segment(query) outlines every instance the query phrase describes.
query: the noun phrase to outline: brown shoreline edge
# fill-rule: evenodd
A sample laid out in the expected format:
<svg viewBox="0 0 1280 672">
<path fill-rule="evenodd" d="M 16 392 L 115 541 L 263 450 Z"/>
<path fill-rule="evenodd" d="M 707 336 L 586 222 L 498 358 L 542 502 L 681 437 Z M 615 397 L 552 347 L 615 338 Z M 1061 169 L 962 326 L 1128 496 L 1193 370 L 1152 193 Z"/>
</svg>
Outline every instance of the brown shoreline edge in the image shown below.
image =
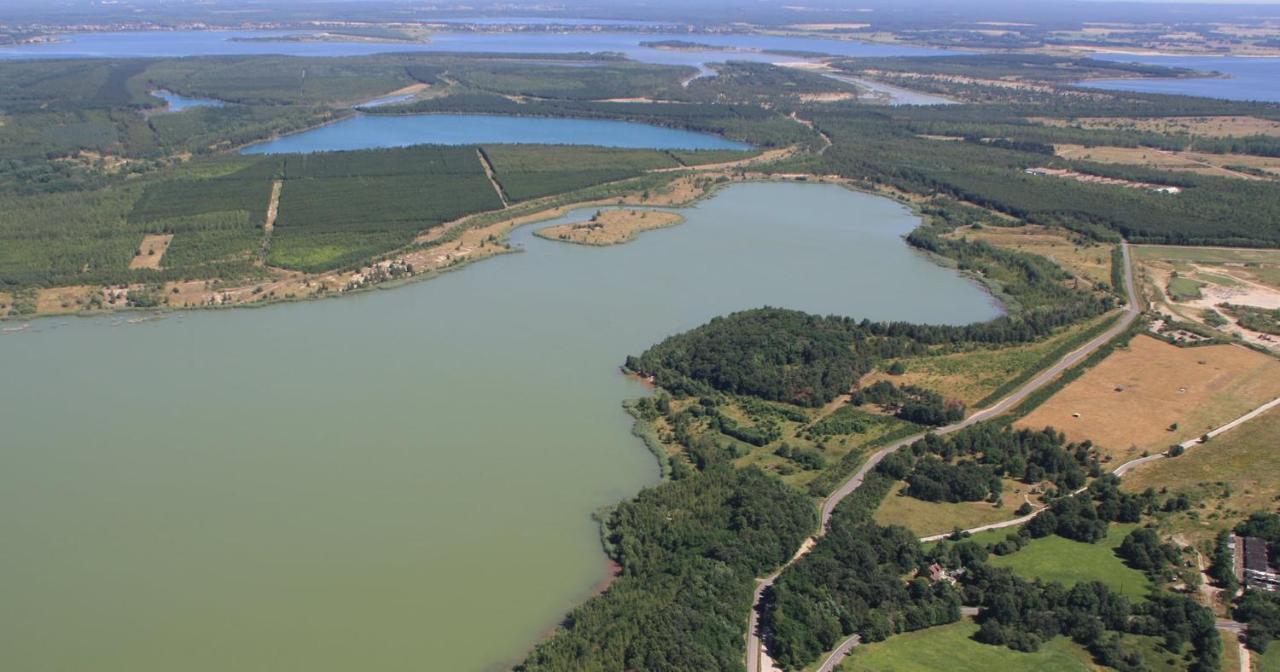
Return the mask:
<svg viewBox="0 0 1280 672">
<path fill-rule="evenodd" d="M 182 310 L 237 307 L 258 307 L 279 303 L 339 296 L 369 289 L 391 289 L 413 281 L 423 280 L 497 254 L 519 251 L 509 247 L 507 236 L 516 228 L 559 217 L 574 209 L 593 207 L 633 206 L 646 207 L 687 207 L 715 193 L 722 184 L 773 179 L 770 175 L 745 173 L 740 169 L 788 157 L 798 149 L 787 146 L 736 162 L 671 171 L 663 170 L 515 205 L 511 207 L 468 215 L 421 233 L 411 244 L 355 266 L 313 274 L 272 268 L 275 276 L 223 287 L 210 280 L 169 281 L 159 284 L 163 305 L 140 307 L 122 305 L 129 291 L 145 291 L 157 283 L 136 282 L 125 285 L 71 285 L 35 290 L 37 307 L 33 313 L 0 316 L 0 320 L 24 321 L 49 316 L 95 316 L 126 311 L 159 314 Z M 79 304 L 98 297 L 103 308 L 85 310 Z"/>
</svg>

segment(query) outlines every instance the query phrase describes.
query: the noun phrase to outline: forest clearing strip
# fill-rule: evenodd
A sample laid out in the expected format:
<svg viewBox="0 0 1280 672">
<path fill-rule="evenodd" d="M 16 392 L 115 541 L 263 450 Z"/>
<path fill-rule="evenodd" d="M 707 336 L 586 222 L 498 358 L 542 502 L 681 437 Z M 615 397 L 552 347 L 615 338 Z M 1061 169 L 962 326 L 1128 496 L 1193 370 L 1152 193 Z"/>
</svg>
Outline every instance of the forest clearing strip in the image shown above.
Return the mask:
<svg viewBox="0 0 1280 672">
<path fill-rule="evenodd" d="M 495 178 L 495 172 L 489 159 L 481 148 L 477 148 L 476 152 L 485 174 L 500 200 L 504 209 L 510 207 L 509 201 L 504 191 Z"/>
<path fill-rule="evenodd" d="M 256 265 L 264 265 L 269 251 L 275 223 L 278 217 L 279 203 L 283 184 L 283 180 L 275 180 L 272 185 L 272 189 L 268 206 L 263 224 L 263 237 L 258 258 Z"/>
</svg>

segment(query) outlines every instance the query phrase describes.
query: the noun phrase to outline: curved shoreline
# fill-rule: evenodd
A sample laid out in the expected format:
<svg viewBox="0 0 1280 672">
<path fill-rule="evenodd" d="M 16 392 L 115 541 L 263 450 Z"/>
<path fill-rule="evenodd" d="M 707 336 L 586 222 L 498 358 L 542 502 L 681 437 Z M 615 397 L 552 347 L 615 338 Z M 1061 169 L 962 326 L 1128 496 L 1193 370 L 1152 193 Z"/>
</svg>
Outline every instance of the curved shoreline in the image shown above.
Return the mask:
<svg viewBox="0 0 1280 672">
<path fill-rule="evenodd" d="M 800 548 L 791 560 L 768 576 L 757 579 L 747 630 L 746 659 L 748 672 L 764 672 L 761 661 L 770 660 L 759 629 L 759 615 L 763 594 L 789 566 L 804 556 L 825 533 L 835 508 L 842 500 L 860 487 L 867 474 L 889 455 L 929 434 L 949 434 L 1004 413 L 1069 369 L 1082 362 L 1090 355 L 1125 332 L 1142 312 L 1136 292 L 1130 251 L 1127 243 L 1121 242 L 1124 264 L 1128 304 L 1120 320 L 1103 333 L 1079 348 L 1069 353 L 993 405 L 977 411 L 959 422 L 912 436 L 878 451 L 869 457 L 862 467 L 822 502 L 819 531 Z M 820 672 L 828 672 L 843 659 L 843 655 L 833 655 L 823 661 Z M 856 644 L 856 634 L 837 647 L 837 654 L 851 643 Z"/>
<path fill-rule="evenodd" d="M 336 291 L 296 296 L 268 296 L 263 292 L 258 300 L 234 303 L 180 306 L 167 305 L 147 307 L 124 306 L 101 309 L 0 316 L 0 322 L 28 322 L 56 317 L 76 317 L 89 318 L 143 313 L 159 317 L 187 311 L 269 307 L 275 305 L 336 298 L 376 290 L 391 290 L 413 283 L 432 279 L 443 273 L 461 269 L 494 256 L 523 251 L 509 246 L 511 234 L 516 230 L 560 217 L 576 209 L 629 207 L 650 210 L 674 210 L 688 208 L 714 196 L 723 188 L 737 184 L 801 182 L 839 186 L 854 192 L 889 199 L 903 207 L 919 220 L 915 229 L 928 223 L 918 204 L 901 197 L 844 179 L 810 174 L 792 175 L 745 173 L 718 181 L 719 172 L 704 173 L 694 167 L 679 172 L 668 186 L 683 178 L 702 176 L 713 178 L 711 183 L 699 189 L 689 198 L 667 204 L 659 203 L 631 202 L 646 190 L 642 187 L 615 195 L 590 197 L 593 190 L 616 187 L 645 177 L 629 178 L 580 190 L 583 199 L 558 204 L 559 199 L 572 197 L 573 193 L 547 197 L 505 209 L 473 214 L 424 232 L 414 243 L 380 256 L 387 259 L 401 259 L 409 254 L 439 247 L 477 229 L 496 229 L 497 245 L 508 247 L 480 256 L 462 256 L 441 267 L 423 270 L 410 275 Z M 961 270 L 941 261 L 945 259 L 904 242 L 910 251 L 926 256 L 934 264 L 951 270 L 982 287 L 1001 312 L 1007 312 L 1007 298 L 999 287 L 979 275 Z M 323 276 L 353 274 L 377 264 L 374 259 L 353 267 L 302 276 L 318 283 Z M 219 291 L 243 292 L 255 286 L 266 286 L 281 279 L 251 282 Z M 747 166 L 763 157 L 757 156 L 743 160 L 738 167 Z M 130 287 L 142 286 L 147 283 L 131 283 Z M 85 286 L 97 290 L 104 285 Z M 524 213 L 508 212 L 528 208 Z M 717 165 L 717 171 L 729 168 Z"/>
</svg>

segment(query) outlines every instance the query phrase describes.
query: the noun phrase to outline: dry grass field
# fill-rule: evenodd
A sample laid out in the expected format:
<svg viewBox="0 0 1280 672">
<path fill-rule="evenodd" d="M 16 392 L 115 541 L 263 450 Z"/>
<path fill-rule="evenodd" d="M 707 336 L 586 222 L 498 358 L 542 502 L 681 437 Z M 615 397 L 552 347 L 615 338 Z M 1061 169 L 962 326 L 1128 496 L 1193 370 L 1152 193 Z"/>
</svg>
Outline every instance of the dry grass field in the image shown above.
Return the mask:
<svg viewBox="0 0 1280 672">
<path fill-rule="evenodd" d="M 1014 227 L 984 227 L 980 229 L 960 227 L 948 236 L 983 241 L 995 246 L 1043 256 L 1049 259 L 1073 274 L 1092 283 L 1110 283 L 1112 246 L 1082 239 L 1063 229 L 1049 228 L 1037 225 L 1027 225 Z"/>
<path fill-rule="evenodd" d="M 1263 354 L 1231 344 L 1183 349 L 1146 336 L 1137 336 L 1126 349 L 1120 349 L 1050 399 L 1015 425 L 1020 427 L 1041 428 L 1049 425 L 1065 432 L 1071 441 L 1094 440 L 1114 467 L 1147 451 L 1160 451 L 1223 424 L 1280 395 L 1280 361 Z"/>
<path fill-rule="evenodd" d="M 149 234 L 144 236 L 135 256 L 130 260 L 129 269 L 161 269 L 161 261 L 173 238 L 174 234 Z"/>
<path fill-rule="evenodd" d="M 938 392 L 947 398 L 960 401 L 972 408 L 1007 382 L 1040 365 L 1044 359 L 1065 343 L 1115 317 L 1113 312 L 1066 329 L 1040 342 L 999 348 L 977 348 L 971 351 L 907 358 L 901 360 L 907 370 L 905 374 L 893 376 L 883 371 L 872 372 L 858 383 L 864 387 L 881 380 L 889 380 L 894 383 L 918 385 Z"/>
<path fill-rule="evenodd" d="M 1273 410 L 1188 451 L 1183 456 L 1147 463 L 1124 476 L 1123 488 L 1138 493 L 1149 487 L 1158 490 L 1166 488 L 1173 493 L 1185 493 L 1200 504 L 1188 512 L 1178 514 L 1170 520 L 1171 530 L 1196 541 L 1210 538 L 1218 531 L 1232 526 L 1256 510 L 1275 510 L 1280 492 L 1280 409 Z"/>
<path fill-rule="evenodd" d="M 1160 150 L 1151 148 L 1105 147 L 1087 147 L 1079 145 L 1062 144 L 1055 146 L 1056 154 L 1064 158 L 1110 164 L 1138 165 L 1164 170 L 1191 172 L 1208 175 L 1254 180 L 1267 178 L 1234 169 L 1243 166 L 1275 176 L 1280 176 L 1280 158 L 1233 154 L 1213 154 L 1200 152 Z"/>
</svg>

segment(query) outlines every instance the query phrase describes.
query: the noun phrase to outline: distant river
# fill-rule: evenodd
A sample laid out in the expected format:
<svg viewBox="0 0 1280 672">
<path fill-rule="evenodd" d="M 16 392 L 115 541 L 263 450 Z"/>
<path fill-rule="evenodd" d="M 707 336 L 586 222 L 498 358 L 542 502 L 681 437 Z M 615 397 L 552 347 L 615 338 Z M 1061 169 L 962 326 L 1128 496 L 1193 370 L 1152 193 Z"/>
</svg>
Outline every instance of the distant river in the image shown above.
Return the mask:
<svg viewBox="0 0 1280 672">
<path fill-rule="evenodd" d="M 1217 71 L 1229 76 L 1220 78 L 1161 78 L 1094 80 L 1083 82 L 1082 86 L 1116 90 L 1222 98 L 1231 100 L 1280 102 L 1280 58 L 1213 57 L 1199 56 L 1147 56 L 1111 54 L 1098 54 L 1093 57 L 1108 60 L 1187 68 L 1198 71 Z"/>
<path fill-rule="evenodd" d="M 738 184 L 686 211 L 688 222 L 613 248 L 592 248 L 536 239 L 528 227 L 513 236 L 527 250 L 395 290 L 257 309 L 176 313 L 158 321 L 129 325 L 120 317 L 38 319 L 27 332 L 0 336 L 5 375 L 0 390 L 0 643 L 5 669 L 211 672 L 488 670 L 509 664 L 558 621 L 606 572 L 591 511 L 632 495 L 658 477 L 653 458 L 634 437 L 620 403 L 647 390 L 618 373 L 618 363 L 664 337 L 730 311 L 766 305 L 881 319 L 960 323 L 995 317 L 999 309 L 976 284 L 913 253 L 901 238 L 918 220 L 896 202 L 830 185 Z"/>
<path fill-rule="evenodd" d="M 592 145 L 628 148 L 683 149 L 749 149 L 750 145 L 709 134 L 624 121 L 529 117 L 501 115 L 357 115 L 342 121 L 248 146 L 241 151 L 246 154 L 302 153 L 406 146 L 418 144 L 442 144 L 446 145 L 507 143 Z"/>
<path fill-rule="evenodd" d="M 682 33 L 612 32 L 532 32 L 508 33 L 442 32 L 433 34 L 429 43 L 382 43 L 362 41 L 274 41 L 249 38 L 295 35 L 305 31 L 150 31 L 68 34 L 58 43 L 0 48 L 0 58 L 137 57 L 168 57 L 245 54 L 283 54 L 301 56 L 348 56 L 378 53 L 440 51 L 545 54 L 583 52 L 616 52 L 642 62 L 701 67 L 706 63 L 739 60 L 778 62 L 803 61 L 800 57 L 761 53 L 736 49 L 808 51 L 848 56 L 889 56 L 945 54 L 943 50 L 842 40 L 760 35 L 703 35 Z M 641 42 L 681 40 L 728 48 L 724 50 L 691 51 L 658 49 L 639 46 Z"/>
</svg>

